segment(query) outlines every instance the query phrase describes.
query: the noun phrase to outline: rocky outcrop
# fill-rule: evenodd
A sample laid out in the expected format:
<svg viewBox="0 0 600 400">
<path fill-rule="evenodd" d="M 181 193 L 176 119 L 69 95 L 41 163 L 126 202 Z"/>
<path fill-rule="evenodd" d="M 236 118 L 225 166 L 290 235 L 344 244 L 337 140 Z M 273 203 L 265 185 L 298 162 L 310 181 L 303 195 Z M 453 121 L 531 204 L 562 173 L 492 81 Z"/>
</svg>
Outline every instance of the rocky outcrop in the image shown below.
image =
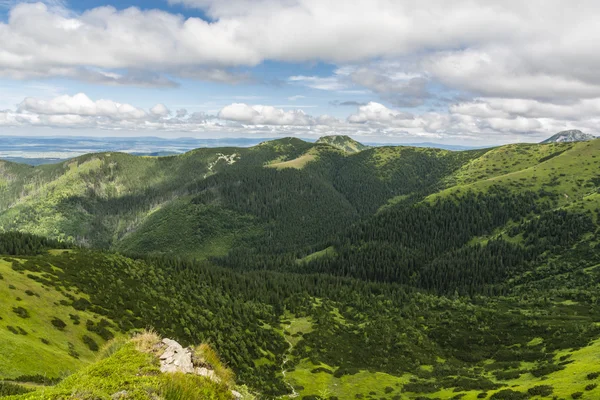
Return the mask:
<svg viewBox="0 0 600 400">
<path fill-rule="evenodd" d="M 192 360 L 192 350 L 189 348 L 183 348 L 177 341 L 166 338 L 161 341 L 166 348 L 163 354 L 160 356 L 161 372 L 166 373 L 171 373 L 180 372 L 188 374 L 189 373 L 195 373 L 195 369 Z"/>
</svg>

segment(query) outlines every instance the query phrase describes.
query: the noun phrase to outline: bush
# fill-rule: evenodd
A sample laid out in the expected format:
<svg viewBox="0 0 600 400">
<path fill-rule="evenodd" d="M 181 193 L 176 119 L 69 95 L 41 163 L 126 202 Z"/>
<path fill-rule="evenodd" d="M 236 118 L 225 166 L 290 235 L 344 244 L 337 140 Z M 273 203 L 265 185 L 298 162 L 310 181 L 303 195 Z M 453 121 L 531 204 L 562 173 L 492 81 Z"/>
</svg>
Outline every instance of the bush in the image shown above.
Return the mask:
<svg viewBox="0 0 600 400">
<path fill-rule="evenodd" d="M 72 320 L 74 325 L 79 325 L 80 323 L 80 316 L 75 314 L 69 314 L 69 318 Z"/>
<path fill-rule="evenodd" d="M 323 372 L 324 373 L 333 374 L 333 370 L 332 372 L 330 369 L 322 367 L 318 367 L 311 370 L 311 373 L 319 373 Z"/>
<path fill-rule="evenodd" d="M 57 329 L 62 331 L 67 326 L 65 322 L 60 319 L 56 317 L 54 317 L 51 321 L 52 325 Z"/>
<path fill-rule="evenodd" d="M 550 396 L 553 392 L 553 387 L 549 385 L 540 385 L 532 387 L 528 391 L 528 393 L 532 396 L 543 396 L 541 397 Z"/>
<path fill-rule="evenodd" d="M 18 335 L 19 333 L 19 331 L 14 327 L 9 325 L 9 326 L 5 327 L 12 333 Z"/>
<path fill-rule="evenodd" d="M 571 396 L 572 399 L 578 399 L 582 397 L 583 396 L 583 392 L 574 392 L 576 393 L 572 393 Z"/>
<path fill-rule="evenodd" d="M 99 349 L 99 347 L 97 343 L 92 338 L 87 335 L 84 335 L 82 339 L 83 339 L 83 341 L 88 347 L 91 351 L 97 352 Z"/>
<path fill-rule="evenodd" d="M 539 378 L 540 377 L 545 376 L 551 373 L 565 369 L 565 367 L 563 366 L 558 365 L 554 364 L 546 364 L 541 366 L 540 366 L 530 371 L 532 375 Z"/>
<path fill-rule="evenodd" d="M 482 399 L 487 398 L 488 394 L 485 392 L 481 392 L 483 393 L 479 393 L 477 396 L 478 399 Z"/>
<path fill-rule="evenodd" d="M 16 395 L 18 395 L 28 393 L 33 391 L 20 385 L 8 382 L 4 382 L 0 381 L 0 397 Z"/>
<path fill-rule="evenodd" d="M 589 380 L 593 380 L 599 377 L 600 376 L 600 372 L 593 372 L 595 373 L 590 373 L 587 375 L 587 379 Z"/>
<path fill-rule="evenodd" d="M 30 316 L 30 315 L 26 309 L 22 307 L 13 307 L 13 312 L 22 318 L 29 318 Z"/>
<path fill-rule="evenodd" d="M 590 391 L 594 389 L 599 385 L 595 384 L 590 384 L 585 387 L 586 392 L 587 391 Z"/>
<path fill-rule="evenodd" d="M 38 374 L 35 375 L 22 375 L 15 378 L 14 377 L 14 381 L 22 382 L 35 383 L 45 385 L 54 385 L 60 382 L 62 380 L 59 378 L 52 378 Z"/>
<path fill-rule="evenodd" d="M 433 393 L 439 391 L 440 387 L 437 383 L 433 382 L 423 381 L 417 382 L 410 382 L 405 384 L 402 389 L 402 392 L 423 393 Z"/>
<path fill-rule="evenodd" d="M 389 386 L 387 386 L 386 388 L 385 386 L 384 392 L 387 394 L 392 393 L 394 390 L 395 389 Z"/>
<path fill-rule="evenodd" d="M 333 376 L 337 378 L 340 378 L 345 375 L 353 375 L 358 373 L 360 371 L 356 368 L 339 367 L 334 373 Z"/>
<path fill-rule="evenodd" d="M 68 345 L 69 351 L 69 355 L 74 358 L 78 359 L 79 357 L 79 353 L 75 350 L 75 346 L 71 343 L 69 341 Z"/>
<path fill-rule="evenodd" d="M 96 325 L 93 321 L 89 320 L 86 321 L 86 328 L 88 331 L 96 333 L 106 341 L 110 340 L 114 338 L 114 334 L 107 328 L 113 325 L 104 318 L 103 317 Z"/>
<path fill-rule="evenodd" d="M 521 376 L 522 372 L 523 371 L 516 370 L 512 370 L 510 371 L 496 371 L 494 372 L 494 376 L 499 380 L 508 380 L 517 379 Z"/>
<path fill-rule="evenodd" d="M 15 327 L 11 326 L 7 326 L 7 329 L 12 333 L 18 335 L 26 335 L 29 333 L 23 329 L 23 328 L 19 326 Z"/>
<path fill-rule="evenodd" d="M 40 339 L 43 344 L 49 345 L 50 343 L 50 341 L 48 339 L 42 338 Z"/>
<path fill-rule="evenodd" d="M 505 389 L 493 394 L 490 399 L 493 400 L 524 400 L 528 398 L 529 396 L 525 393 L 520 392 L 512 390 L 513 389 Z"/>
</svg>

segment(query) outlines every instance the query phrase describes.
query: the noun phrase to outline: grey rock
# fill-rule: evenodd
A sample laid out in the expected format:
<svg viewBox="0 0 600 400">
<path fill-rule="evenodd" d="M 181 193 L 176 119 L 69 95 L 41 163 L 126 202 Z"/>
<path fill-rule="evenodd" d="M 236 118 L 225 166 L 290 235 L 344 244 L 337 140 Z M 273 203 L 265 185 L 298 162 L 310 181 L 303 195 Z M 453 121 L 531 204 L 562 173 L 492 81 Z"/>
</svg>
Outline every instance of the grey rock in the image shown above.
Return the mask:
<svg viewBox="0 0 600 400">
<path fill-rule="evenodd" d="M 164 353 L 160 356 L 161 372 L 166 373 L 173 373 L 177 372 L 188 373 L 195 373 L 192 361 L 192 351 L 188 348 L 184 348 L 177 342 L 173 340 L 165 338 L 162 342 L 166 347 Z"/>
</svg>

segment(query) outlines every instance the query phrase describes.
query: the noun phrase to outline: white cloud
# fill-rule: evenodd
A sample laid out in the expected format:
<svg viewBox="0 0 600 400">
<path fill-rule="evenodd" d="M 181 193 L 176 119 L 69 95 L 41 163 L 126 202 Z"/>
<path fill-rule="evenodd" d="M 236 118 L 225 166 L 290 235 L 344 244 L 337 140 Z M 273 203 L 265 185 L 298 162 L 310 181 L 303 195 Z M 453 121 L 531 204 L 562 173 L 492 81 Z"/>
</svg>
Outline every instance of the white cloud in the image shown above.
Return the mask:
<svg viewBox="0 0 600 400">
<path fill-rule="evenodd" d="M 137 119 L 141 119 L 147 116 L 145 111 L 128 104 L 117 103 L 110 100 L 103 100 L 93 101 L 83 93 L 79 93 L 74 96 L 63 95 L 48 101 L 30 97 L 22 101 L 18 107 L 18 111 L 44 115 L 67 115 L 90 116 L 106 117 L 118 120 Z"/>
<path fill-rule="evenodd" d="M 412 120 L 413 116 L 410 114 L 392 110 L 379 103 L 373 102 L 369 102 L 368 104 L 359 106 L 357 112 L 348 117 L 348 121 L 352 123 L 365 123 L 369 122 L 386 123 L 394 123 L 400 121 Z"/>
<path fill-rule="evenodd" d="M 150 109 L 150 113 L 155 116 L 158 117 L 166 117 L 170 115 L 170 110 L 163 104 L 157 104 L 157 105 Z"/>
<path fill-rule="evenodd" d="M 336 91 L 341 90 L 347 88 L 347 84 L 341 81 L 339 77 L 335 76 L 329 77 L 307 76 L 300 75 L 288 77 L 288 81 L 291 83 L 301 84 L 308 87 L 315 89 L 330 91 Z"/>
<path fill-rule="evenodd" d="M 288 111 L 270 106 L 257 105 L 252 106 L 242 103 L 235 103 L 223 108 L 218 114 L 219 119 L 239 122 L 244 124 L 257 125 L 281 125 L 302 126 L 315 125 L 315 120 L 301 110 L 294 110 Z"/>
<path fill-rule="evenodd" d="M 391 0 L 175 0 L 170 2 L 203 9 L 212 21 L 184 17 L 159 10 L 96 8 L 78 14 L 64 7 L 64 1 L 54 0 L 35 4 L 2 0 L 11 7 L 8 21 L 0 24 L 0 75 L 20 79 L 35 77 L 58 76 L 106 84 L 174 86 L 173 76 L 233 83 L 245 82 L 250 76 L 230 71 L 231 67 L 256 65 L 265 60 L 292 62 L 323 62 L 354 66 L 355 71 L 328 77 L 298 75 L 291 78 L 292 82 L 324 90 L 343 90 L 356 85 L 368 88 L 396 105 L 416 105 L 426 96 L 425 79 L 438 81 L 456 90 L 469 91 L 481 96 L 550 100 L 600 97 L 600 55 L 596 48 L 600 38 L 597 17 L 600 13 L 600 1 L 580 0 L 575 7 L 565 0 L 496 1 L 446 0 L 399 1 Z M 376 58 L 389 67 L 380 69 L 371 62 Z"/>
<path fill-rule="evenodd" d="M 242 103 L 233 103 L 221 108 L 216 116 L 201 112 L 189 113 L 185 108 L 172 112 L 165 104 L 159 103 L 148 110 L 111 100 L 93 100 L 81 93 L 73 96 L 65 95 L 46 100 L 30 97 L 22 101 L 16 109 L 0 111 L 0 127 L 49 127 L 147 132 L 208 132 L 219 135 L 265 135 L 270 136 L 344 134 L 357 137 L 378 138 L 387 138 L 391 141 L 443 140 L 448 141 L 478 140 L 485 144 L 515 141 L 538 141 L 564 129 L 580 129 L 596 135 L 599 124 L 600 98 L 562 104 L 518 99 L 484 98 L 454 104 L 447 111 L 410 113 L 375 102 L 360 105 L 344 121 L 329 115 L 310 115 L 299 109 L 284 109 L 268 105 L 253 105 Z"/>
<path fill-rule="evenodd" d="M 481 118 L 514 118 L 518 117 L 535 118 L 547 118 L 577 121 L 596 117 L 600 115 L 600 98 L 586 99 L 562 103 L 554 103 L 528 99 L 486 98 L 481 98 L 468 102 L 464 102 L 452 105 L 449 109 L 454 113 L 461 114 Z"/>
</svg>

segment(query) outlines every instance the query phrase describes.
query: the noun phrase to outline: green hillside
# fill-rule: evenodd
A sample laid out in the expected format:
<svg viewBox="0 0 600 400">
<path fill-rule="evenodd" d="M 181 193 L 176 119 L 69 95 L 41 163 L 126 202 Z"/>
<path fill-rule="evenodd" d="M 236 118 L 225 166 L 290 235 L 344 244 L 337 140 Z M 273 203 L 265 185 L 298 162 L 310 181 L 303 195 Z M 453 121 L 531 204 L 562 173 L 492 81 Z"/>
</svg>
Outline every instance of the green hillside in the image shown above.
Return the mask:
<svg viewBox="0 0 600 400">
<path fill-rule="evenodd" d="M 30 374 L 61 378 L 97 359 L 85 335 L 101 346 L 107 337 L 97 335 L 103 327 L 118 337 L 148 327 L 185 345 L 211 342 L 241 382 L 266 398 L 298 395 L 307 399 L 476 399 L 596 398 L 600 331 L 600 304 L 597 296 L 600 273 L 600 140 L 575 143 L 523 144 L 460 152 L 400 146 L 367 148 L 353 153 L 325 140 L 315 144 L 288 137 L 249 148 L 198 149 L 179 156 L 139 157 L 116 153 L 91 154 L 58 164 L 34 167 L 2 162 L 0 173 L 0 225 L 3 230 L 35 233 L 58 241 L 17 234 L 0 235 L 0 295 L 9 300 L 0 306 L 0 381 Z M 67 324 L 61 331 L 52 324 L 54 316 Z"/>
</svg>

